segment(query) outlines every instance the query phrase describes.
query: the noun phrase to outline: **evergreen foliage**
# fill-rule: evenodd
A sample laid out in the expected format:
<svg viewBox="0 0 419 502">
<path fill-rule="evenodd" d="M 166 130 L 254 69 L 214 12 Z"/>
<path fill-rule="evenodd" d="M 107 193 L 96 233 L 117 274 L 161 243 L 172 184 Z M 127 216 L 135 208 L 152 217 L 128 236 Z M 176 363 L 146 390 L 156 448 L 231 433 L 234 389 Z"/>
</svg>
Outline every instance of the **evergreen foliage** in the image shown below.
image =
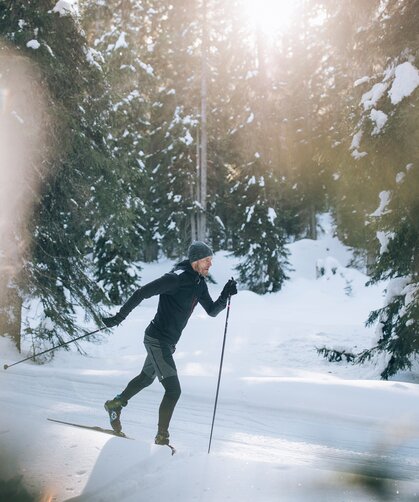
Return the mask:
<svg viewBox="0 0 419 502">
<path fill-rule="evenodd" d="M 347 122 L 352 140 L 346 143 L 339 182 L 340 200 L 336 205 L 340 233 L 346 242 L 368 250 L 374 258 L 369 264 L 370 282 L 388 281 L 385 304 L 371 313 L 367 321 L 368 325 L 376 324 L 376 344 L 352 358 L 357 364 L 384 355 L 381 375 L 385 380 L 401 370 L 410 369 L 412 362 L 418 354 L 419 269 L 418 226 L 417 222 L 419 179 L 417 172 L 418 146 L 418 89 L 408 89 L 415 72 L 419 80 L 417 35 L 414 26 L 419 17 L 418 1 L 395 2 L 369 4 L 373 15 L 360 18 L 355 16 L 357 46 L 370 56 L 361 68 L 367 75 L 359 74 L 355 89 L 348 89 L 348 96 L 352 95 L 352 114 Z M 337 16 L 341 17 L 347 10 L 339 6 Z M 330 358 L 336 351 L 324 350 L 324 355 Z M 357 54 L 352 54 L 354 65 L 359 59 Z M 400 25 L 406 29 L 401 37 Z"/>
<path fill-rule="evenodd" d="M 124 301 L 140 281 L 140 261 L 154 261 L 161 255 L 180 259 L 192 238 L 201 211 L 199 181 L 202 67 L 207 67 L 208 199 L 205 204 L 208 239 L 215 250 L 224 249 L 239 257 L 238 278 L 243 285 L 260 294 L 279 290 L 288 277 L 287 243 L 302 237 L 316 239 L 316 214 L 328 210 L 335 215 L 338 237 L 366 257 L 371 282 L 388 281 L 388 296 L 384 305 L 371 313 L 367 323 L 377 323 L 377 341 L 373 348 L 358 354 L 327 348 L 319 349 L 328 359 L 362 362 L 384 352 L 386 364 L 382 376 L 386 378 L 410 366 L 418 351 L 418 144 L 418 87 L 409 92 L 397 87 L 403 72 L 418 72 L 418 0 L 340 2 L 336 0 L 297 1 L 291 28 L 269 38 L 245 16 L 245 1 L 86 0 L 79 1 L 79 15 L 60 11 L 55 0 L 0 2 L 3 82 L 13 74 L 12 64 L 19 59 L 29 64 L 27 83 L 18 92 L 42 111 L 19 118 L 43 124 L 42 134 L 8 115 L 9 135 L 21 135 L 31 146 L 31 158 L 24 158 L 32 193 L 16 219 L 15 231 L 1 236 L 9 258 L 19 248 L 19 260 L 10 261 L 2 244 L 1 269 L 15 272 L 1 275 L 0 318 L 2 330 L 19 332 L 21 305 L 30 298 L 39 300 L 40 309 L 35 320 L 24 327 L 36 344 L 47 344 L 76 334 L 76 311 L 80 308 L 97 321 L 100 307 Z M 205 31 L 208 37 L 205 61 L 202 56 Z"/>
<path fill-rule="evenodd" d="M 36 195 L 35 210 L 29 223 L 31 242 L 19 278 L 23 298 L 30 297 L 39 301 L 36 323 L 25 326 L 24 333 L 32 335 L 35 346 L 59 342 L 76 334 L 79 328 L 76 324 L 76 309 L 81 308 L 98 322 L 99 318 L 98 305 L 109 302 L 101 285 L 107 287 L 107 277 L 101 277 L 103 284 L 94 280 L 96 255 L 101 257 L 103 236 L 116 237 L 111 218 L 118 217 L 117 228 L 125 229 L 129 215 L 124 203 L 124 192 L 118 195 L 118 183 L 122 175 L 114 164 L 104 138 L 108 110 L 106 84 L 99 67 L 89 61 L 90 54 L 82 31 L 73 17 L 53 11 L 56 2 L 43 0 L 35 2 L 14 2 L 1 11 L 1 34 L 13 44 L 17 55 L 8 60 L 11 66 L 18 56 L 31 60 L 39 71 L 40 86 L 47 97 L 47 121 L 42 122 L 48 142 L 38 144 L 37 158 L 40 165 L 34 163 L 29 173 L 42 173 L 39 193 Z M 119 281 L 124 280 L 124 270 L 119 266 Z M 118 300 L 118 294 L 109 287 L 111 295 Z M 132 280 L 125 269 L 125 275 L 132 284 Z"/>
</svg>

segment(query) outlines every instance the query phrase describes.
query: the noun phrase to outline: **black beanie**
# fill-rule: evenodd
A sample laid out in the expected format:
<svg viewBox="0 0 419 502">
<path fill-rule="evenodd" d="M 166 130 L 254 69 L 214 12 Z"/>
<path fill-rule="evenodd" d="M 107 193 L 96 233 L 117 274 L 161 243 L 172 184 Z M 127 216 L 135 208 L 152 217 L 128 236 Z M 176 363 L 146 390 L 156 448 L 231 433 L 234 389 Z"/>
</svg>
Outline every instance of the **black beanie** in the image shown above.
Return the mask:
<svg viewBox="0 0 419 502">
<path fill-rule="evenodd" d="M 201 241 L 194 241 L 190 246 L 188 252 L 189 261 L 192 263 L 199 260 L 213 255 L 213 251 L 208 245 Z"/>
</svg>

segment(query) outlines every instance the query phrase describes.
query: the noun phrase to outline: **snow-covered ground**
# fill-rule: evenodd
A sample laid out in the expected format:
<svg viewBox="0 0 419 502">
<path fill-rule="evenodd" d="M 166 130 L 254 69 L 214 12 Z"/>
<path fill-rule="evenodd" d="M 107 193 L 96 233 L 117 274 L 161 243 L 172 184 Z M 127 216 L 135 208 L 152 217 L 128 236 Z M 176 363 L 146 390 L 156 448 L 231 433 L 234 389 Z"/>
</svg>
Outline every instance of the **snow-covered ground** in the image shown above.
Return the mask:
<svg viewBox="0 0 419 502">
<path fill-rule="evenodd" d="M 172 457 L 168 448 L 153 445 L 162 387 L 157 382 L 130 401 L 122 416 L 124 431 L 136 441 L 127 440 L 46 421 L 47 417 L 92 425 L 109 426 L 102 403 L 123 389 L 128 381 L 139 372 L 146 353 L 142 345 L 143 330 L 154 314 L 158 298 L 144 301 L 121 326 L 104 335 L 101 345 L 82 343 L 89 356 L 60 351 L 51 362 L 42 366 L 27 362 L 0 372 L 0 477 L 4 480 L 21 476 L 27 488 L 41 495 L 40 500 L 68 501 L 185 502 L 193 501 L 212 502 L 334 501 L 419 500 L 419 388 L 413 376 L 399 375 L 390 382 L 379 381 L 380 365 L 330 364 L 316 354 L 316 346 L 339 346 L 357 350 L 370 346 L 375 330 L 363 326 L 369 312 L 382 304 L 384 285 L 365 288 L 366 276 L 354 269 L 346 268 L 351 253 L 326 231 L 319 241 L 303 240 L 290 245 L 293 273 L 280 293 L 261 296 L 242 290 L 232 300 L 221 386 L 211 451 L 207 454 L 226 312 L 212 319 L 198 305 L 179 343 L 175 355 L 183 392 L 173 417 L 170 432 L 178 453 Z M 235 260 L 224 253 L 216 253 L 211 274 L 217 283 L 210 285 L 211 295 L 216 298 L 226 280 L 234 274 Z M 8 340 L 0 337 L 1 362 L 10 364 L 26 355 L 17 353 Z M 145 266 L 143 274 L 144 283 L 168 270 L 173 263 L 165 261 Z M 316 264 L 326 272 L 316 279 Z"/>
</svg>

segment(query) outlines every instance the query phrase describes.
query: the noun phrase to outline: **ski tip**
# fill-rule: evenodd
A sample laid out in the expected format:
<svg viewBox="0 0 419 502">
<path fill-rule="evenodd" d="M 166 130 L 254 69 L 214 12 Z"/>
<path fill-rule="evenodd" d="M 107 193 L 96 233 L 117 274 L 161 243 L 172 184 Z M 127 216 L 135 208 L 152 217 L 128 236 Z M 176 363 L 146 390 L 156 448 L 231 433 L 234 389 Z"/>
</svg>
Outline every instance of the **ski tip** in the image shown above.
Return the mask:
<svg viewBox="0 0 419 502">
<path fill-rule="evenodd" d="M 171 455 L 173 456 L 176 452 L 176 450 L 172 445 L 168 444 L 167 446 L 171 449 Z"/>
</svg>

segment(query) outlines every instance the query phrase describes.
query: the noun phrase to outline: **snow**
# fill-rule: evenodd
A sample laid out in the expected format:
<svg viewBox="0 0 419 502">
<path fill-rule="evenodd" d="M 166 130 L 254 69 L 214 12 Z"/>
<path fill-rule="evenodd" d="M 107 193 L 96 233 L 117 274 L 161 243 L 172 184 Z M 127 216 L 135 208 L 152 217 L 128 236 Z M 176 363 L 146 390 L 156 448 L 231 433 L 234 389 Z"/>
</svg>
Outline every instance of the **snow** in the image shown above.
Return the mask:
<svg viewBox="0 0 419 502">
<path fill-rule="evenodd" d="M 52 12 L 57 13 L 61 16 L 64 16 L 78 13 L 78 0 L 58 0 L 58 1 L 52 10 Z"/>
<path fill-rule="evenodd" d="M 372 135 L 376 135 L 380 133 L 382 129 L 385 125 L 388 119 L 388 116 L 383 112 L 379 110 L 373 109 L 372 109 L 370 113 L 370 117 L 371 121 L 375 124 L 375 126 L 372 132 Z"/>
<path fill-rule="evenodd" d="M 363 157 L 367 155 L 367 152 L 359 152 L 359 148 L 360 144 L 363 134 L 363 130 L 361 129 L 354 134 L 350 147 L 352 157 L 358 160 Z"/>
<path fill-rule="evenodd" d="M 358 79 L 354 82 L 354 87 L 356 87 L 365 83 L 369 82 L 370 78 L 371 77 L 365 76 Z"/>
<path fill-rule="evenodd" d="M 246 221 L 248 222 L 246 223 L 250 222 L 251 219 L 253 215 L 255 208 L 255 206 L 250 206 L 252 207 L 246 207 L 246 209 L 245 211 L 247 215 Z"/>
<path fill-rule="evenodd" d="M 220 226 L 223 230 L 225 230 L 225 226 L 222 220 L 219 216 L 215 216 L 215 220 Z"/>
<path fill-rule="evenodd" d="M 132 441 L 49 422 L 47 417 L 90 425 L 108 426 L 102 403 L 120 391 L 140 369 L 145 356 L 142 344 L 143 331 L 156 311 L 157 298 L 146 299 L 122 325 L 104 334 L 101 344 L 80 343 L 89 356 L 61 351 L 45 366 L 27 362 L 0 372 L 0 478 L 7 479 L 21 475 L 27 487 L 41 495 L 43 500 L 101 502 L 159 502 L 163 500 L 215 502 L 234 501 L 246 502 L 365 501 L 385 500 L 363 487 L 355 473 L 383 476 L 389 500 L 417 500 L 419 492 L 419 387 L 402 374 L 387 382 L 379 380 L 380 365 L 353 366 L 343 363 L 332 364 L 317 355 L 316 347 L 336 345 L 356 351 L 369 347 L 376 328 L 363 325 L 370 311 L 383 305 L 384 283 L 365 288 L 366 275 L 347 266 L 353 254 L 335 238 L 328 217 L 318 221 L 323 228 L 319 241 L 306 239 L 290 244 L 291 278 L 280 292 L 261 296 L 243 289 L 232 298 L 218 405 L 210 454 L 207 454 L 226 312 L 210 319 L 198 305 L 178 345 L 175 355 L 183 391 L 169 429 L 178 453 L 172 457 L 168 448 L 152 445 L 162 389 L 158 381 L 131 400 L 122 413 L 123 426 Z M 208 283 L 212 297 L 216 297 L 239 261 L 223 251 L 214 255 L 211 274 L 216 283 Z M 0 337 L 0 352 L 4 363 L 10 364 L 30 354 L 30 342 L 19 355 L 8 338 Z M 148 282 L 171 268 L 173 261 L 165 260 L 143 265 L 142 282 Z M 406 287 L 406 281 L 397 282 L 386 291 L 388 296 Z M 328 272 L 316 278 L 316 263 L 324 263 Z"/>
<path fill-rule="evenodd" d="M 375 106 L 376 104 L 381 98 L 383 96 L 389 85 L 390 84 L 381 82 L 376 84 L 372 87 L 370 91 L 364 93 L 361 99 L 361 103 L 364 109 L 367 110 Z"/>
<path fill-rule="evenodd" d="M 125 39 L 126 33 L 122 31 L 116 43 L 114 48 L 117 49 L 124 48 L 128 48 L 128 45 Z"/>
<path fill-rule="evenodd" d="M 360 152 L 356 149 L 354 150 L 353 150 L 351 154 L 354 159 L 357 160 L 358 160 L 368 155 L 368 153 L 366 152 Z"/>
<path fill-rule="evenodd" d="M 391 191 L 381 191 L 379 194 L 380 203 L 379 206 L 370 216 L 377 217 L 379 217 L 388 212 L 387 207 L 391 199 Z"/>
<path fill-rule="evenodd" d="M 394 239 L 395 235 L 393 232 L 377 231 L 376 234 L 378 240 L 380 244 L 380 249 L 379 251 L 380 255 L 388 251 L 388 247 L 391 240 Z"/>
<path fill-rule="evenodd" d="M 33 40 L 28 41 L 26 45 L 29 48 L 31 48 L 35 50 L 40 48 L 40 43 L 35 39 L 31 39 Z"/>
<path fill-rule="evenodd" d="M 396 66 L 390 66 L 384 73 L 384 80 L 374 85 L 370 90 L 363 94 L 360 103 L 364 111 L 371 110 L 370 117 L 375 126 L 372 132 L 373 135 L 379 134 L 386 123 L 388 117 L 384 112 L 375 109 L 378 102 L 384 95 L 389 87 L 388 94 L 393 105 L 400 103 L 404 98 L 410 96 L 419 85 L 419 71 L 411 62 L 407 61 Z M 354 86 L 358 86 L 367 82 L 369 78 L 365 77 L 354 82 Z M 351 147 L 355 149 L 355 155 L 358 156 L 359 140 L 357 144 Z"/>
<path fill-rule="evenodd" d="M 409 284 L 402 290 L 401 294 L 406 296 L 405 297 L 405 306 L 408 306 L 416 301 L 417 301 L 418 296 L 419 292 L 419 285 L 417 284 Z M 410 277 L 407 279 L 412 280 Z"/>
<path fill-rule="evenodd" d="M 384 302 L 384 305 L 387 306 L 394 300 L 394 298 L 402 294 L 404 289 L 408 286 L 411 281 L 411 277 L 398 277 L 391 279 L 388 284 L 386 290 L 386 294 Z"/>
<path fill-rule="evenodd" d="M 143 63 L 142 61 L 138 61 L 139 66 L 149 75 L 152 76 L 154 76 L 154 71 L 153 67 L 149 64 Z"/>
<path fill-rule="evenodd" d="M 357 149 L 359 148 L 363 133 L 363 130 L 359 130 L 353 137 L 351 144 L 350 149 Z"/>
<path fill-rule="evenodd" d="M 268 219 L 273 226 L 275 221 L 275 220 L 277 217 L 277 215 L 274 208 L 268 208 Z"/>
<path fill-rule="evenodd" d="M 393 105 L 397 104 L 403 100 L 406 97 L 410 96 L 419 85 L 419 70 L 409 62 L 405 62 L 395 67 L 395 77 L 391 88 L 388 93 Z"/>
<path fill-rule="evenodd" d="M 180 140 L 181 141 L 186 145 L 191 145 L 193 142 L 194 141 L 192 136 L 189 130 L 186 130 L 184 137 L 181 137 Z"/>
</svg>

